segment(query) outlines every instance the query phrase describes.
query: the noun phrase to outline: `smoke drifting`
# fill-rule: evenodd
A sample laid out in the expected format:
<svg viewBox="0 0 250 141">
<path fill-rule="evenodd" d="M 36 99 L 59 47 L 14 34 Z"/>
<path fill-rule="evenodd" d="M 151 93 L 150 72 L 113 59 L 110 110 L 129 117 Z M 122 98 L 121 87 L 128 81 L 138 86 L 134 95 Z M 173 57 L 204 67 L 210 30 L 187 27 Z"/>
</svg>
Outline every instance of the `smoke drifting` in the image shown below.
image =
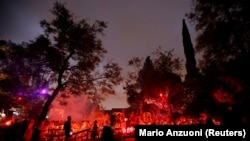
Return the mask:
<svg viewBox="0 0 250 141">
<path fill-rule="evenodd" d="M 72 118 L 72 121 L 80 122 L 86 120 L 95 120 L 97 115 L 96 113 L 98 113 L 101 111 L 97 111 L 97 110 L 90 100 L 86 95 L 82 95 L 80 96 L 71 96 L 70 98 L 66 99 L 67 101 L 67 105 L 61 105 L 58 100 L 55 100 L 52 104 L 52 105 L 51 109 L 48 115 L 49 120 L 54 121 L 52 120 L 58 121 L 62 121 L 66 120 L 67 116 L 69 116 L 69 114 Z"/>
</svg>

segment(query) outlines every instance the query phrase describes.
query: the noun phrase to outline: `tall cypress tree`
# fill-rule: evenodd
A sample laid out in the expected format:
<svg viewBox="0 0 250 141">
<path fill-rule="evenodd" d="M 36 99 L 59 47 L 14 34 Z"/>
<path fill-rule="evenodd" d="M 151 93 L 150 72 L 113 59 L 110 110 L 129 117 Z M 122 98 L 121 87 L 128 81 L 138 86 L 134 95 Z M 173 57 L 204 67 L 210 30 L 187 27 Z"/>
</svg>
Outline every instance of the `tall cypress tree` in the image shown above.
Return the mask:
<svg viewBox="0 0 250 141">
<path fill-rule="evenodd" d="M 186 59 L 186 69 L 187 73 L 186 76 L 186 80 L 190 78 L 194 78 L 198 74 L 198 70 L 196 66 L 196 62 L 195 57 L 193 45 L 191 41 L 190 35 L 186 24 L 184 18 L 182 22 L 183 24 L 182 32 L 183 40 L 184 52 Z"/>
<path fill-rule="evenodd" d="M 197 66 L 196 68 L 196 63 L 194 50 L 193 45 L 191 41 L 190 35 L 186 24 L 184 18 L 182 22 L 183 23 L 182 34 L 183 38 L 183 42 L 184 52 L 186 59 L 186 69 L 187 73 L 185 77 L 185 93 L 187 94 L 185 99 L 187 106 L 184 112 L 186 114 L 193 114 L 195 115 L 204 110 L 204 100 L 207 98 L 204 98 L 203 92 L 203 82 L 200 75 Z"/>
</svg>

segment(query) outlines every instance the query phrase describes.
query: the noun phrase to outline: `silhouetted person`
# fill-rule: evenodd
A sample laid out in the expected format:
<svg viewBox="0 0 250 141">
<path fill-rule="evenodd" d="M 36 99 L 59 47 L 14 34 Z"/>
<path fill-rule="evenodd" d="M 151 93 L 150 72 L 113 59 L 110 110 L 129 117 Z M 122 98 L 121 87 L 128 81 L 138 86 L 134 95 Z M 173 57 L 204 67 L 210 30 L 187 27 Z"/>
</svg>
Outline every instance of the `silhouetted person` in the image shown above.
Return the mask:
<svg viewBox="0 0 250 141">
<path fill-rule="evenodd" d="M 95 119 L 93 126 L 91 134 L 91 136 L 94 141 L 96 141 L 96 137 L 98 133 L 98 129 L 97 122 Z"/>
<path fill-rule="evenodd" d="M 206 120 L 206 126 L 214 126 L 214 123 L 212 118 L 210 117 L 209 116 Z"/>
<path fill-rule="evenodd" d="M 115 125 L 116 119 L 116 117 L 113 113 L 110 117 L 110 126 L 104 126 L 102 132 L 101 136 L 100 141 L 113 141 L 115 140 L 114 136 L 113 129 Z"/>
<path fill-rule="evenodd" d="M 100 141 L 114 141 L 115 140 L 114 137 L 113 131 L 111 127 L 107 126 L 104 126 L 103 129 L 101 136 L 101 137 Z"/>
<path fill-rule="evenodd" d="M 110 126 L 113 128 L 115 126 L 116 120 L 116 115 L 112 114 L 110 117 Z"/>
<path fill-rule="evenodd" d="M 64 130 L 65 136 L 65 141 L 68 141 L 70 137 L 71 133 L 71 116 L 68 116 L 67 118 L 67 122 L 66 120 L 63 127 Z"/>
</svg>

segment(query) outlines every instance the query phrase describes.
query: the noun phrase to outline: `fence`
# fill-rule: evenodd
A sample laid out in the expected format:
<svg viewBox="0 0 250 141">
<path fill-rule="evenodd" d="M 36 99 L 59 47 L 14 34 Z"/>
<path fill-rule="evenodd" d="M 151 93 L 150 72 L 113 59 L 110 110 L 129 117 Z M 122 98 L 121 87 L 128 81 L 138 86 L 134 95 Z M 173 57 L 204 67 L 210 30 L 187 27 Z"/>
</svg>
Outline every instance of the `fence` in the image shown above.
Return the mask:
<svg viewBox="0 0 250 141">
<path fill-rule="evenodd" d="M 47 134 L 44 138 L 43 140 L 46 141 L 64 141 L 64 136 L 65 138 L 64 131 L 63 129 L 48 129 Z M 70 140 L 75 141 L 90 141 L 92 140 L 91 135 L 91 130 L 89 129 L 84 129 L 86 130 L 82 130 L 77 132 L 72 133 L 71 138 L 70 136 Z M 122 133 L 121 128 L 116 128 L 114 131 L 114 133 L 116 140 L 122 140 L 125 136 L 122 135 Z M 102 130 L 98 130 L 98 135 L 97 133 L 96 139 L 99 140 L 101 136 Z"/>
</svg>

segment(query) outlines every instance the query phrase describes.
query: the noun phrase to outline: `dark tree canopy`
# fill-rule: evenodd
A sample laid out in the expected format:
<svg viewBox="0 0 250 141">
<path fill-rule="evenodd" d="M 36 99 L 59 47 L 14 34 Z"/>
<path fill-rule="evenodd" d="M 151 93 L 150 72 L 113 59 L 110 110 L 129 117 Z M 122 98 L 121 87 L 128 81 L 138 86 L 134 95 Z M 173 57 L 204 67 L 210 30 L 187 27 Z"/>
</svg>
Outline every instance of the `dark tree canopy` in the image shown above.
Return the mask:
<svg viewBox="0 0 250 141">
<path fill-rule="evenodd" d="M 102 21 L 96 21 L 92 24 L 89 24 L 87 20 L 78 20 L 74 19 L 73 14 L 60 3 L 56 2 L 51 12 L 55 17 L 52 21 L 42 20 L 41 25 L 46 33 L 40 36 L 30 43 L 28 44 L 28 48 L 31 55 L 31 60 L 35 65 L 39 65 L 38 72 L 38 78 L 43 78 L 43 82 L 47 82 L 47 86 L 55 85 L 56 86 L 52 93 L 51 97 L 48 100 L 45 105 L 45 109 L 49 107 L 50 104 L 59 93 L 63 96 L 68 95 L 61 90 L 69 90 L 71 94 L 79 95 L 83 93 L 92 95 L 97 92 L 97 87 L 101 88 L 101 93 L 109 93 L 113 92 L 112 85 L 118 84 L 121 80 L 120 75 L 120 68 L 117 64 L 110 62 L 104 66 L 103 72 L 97 72 L 96 69 L 107 52 L 102 46 L 101 41 L 97 37 L 98 34 L 102 34 L 102 32 L 106 27 L 106 23 Z M 44 113 L 42 117 L 47 113 L 48 108 Z"/>
<path fill-rule="evenodd" d="M 219 63 L 233 59 L 236 59 L 249 52 L 249 44 L 250 46 L 249 38 L 250 34 L 249 33 L 250 28 L 249 23 L 250 2 L 246 0 L 241 0 L 237 1 L 233 0 L 218 0 L 220 1 L 214 0 L 210 1 L 202 0 L 193 0 L 193 5 L 194 7 L 192 12 L 188 14 L 189 19 L 195 22 L 198 33 L 196 48 L 198 51 L 202 51 L 204 54 L 204 64 L 208 65 L 212 63 Z"/>
<path fill-rule="evenodd" d="M 40 97 L 36 96 L 34 89 L 36 87 L 34 83 L 34 85 L 30 85 L 30 81 L 32 77 L 33 73 L 33 67 L 30 66 L 27 56 L 27 51 L 25 47 L 24 49 L 25 44 L 16 44 L 10 41 L 1 40 L 0 47 L 1 56 L 0 61 L 1 66 L 0 71 L 0 107 L 6 111 L 7 111 L 12 107 L 23 109 L 23 111 L 19 111 L 21 116 L 27 115 L 32 118 L 38 116 L 39 110 L 42 105 Z"/>
<path fill-rule="evenodd" d="M 169 102 L 172 104 L 176 104 L 176 97 L 180 96 L 182 89 L 183 91 L 182 85 L 182 81 L 180 76 L 177 72 L 181 70 L 181 60 L 173 55 L 173 50 L 167 51 L 163 51 L 160 47 L 155 50 L 152 54 L 152 56 L 147 56 L 142 64 L 143 59 L 135 58 L 129 61 L 129 64 L 136 67 L 135 72 L 129 74 L 129 80 L 126 84 L 124 88 L 126 91 L 128 103 L 130 104 L 132 108 L 135 106 L 139 107 L 141 111 L 146 111 L 155 112 L 163 110 L 169 112 L 169 108 L 165 109 L 170 106 L 166 101 L 162 103 L 160 101 L 168 97 Z M 156 105 L 161 103 L 165 108 L 164 108 L 158 105 Z M 181 108 L 179 104 L 176 109 Z"/>
<path fill-rule="evenodd" d="M 31 41 L 22 45 L 16 53 L 11 52 L 9 55 L 6 51 L 6 60 L 9 61 L 6 66 L 6 70 L 10 69 L 14 73 L 19 73 L 16 75 L 8 74 L 15 76 L 23 77 L 25 85 L 30 86 L 33 93 L 46 87 L 49 91 L 49 96 L 45 101 L 37 122 L 39 125 L 45 119 L 51 104 L 55 99 L 57 97 L 61 97 L 66 98 L 70 95 L 76 95 L 85 94 L 95 99 L 96 101 L 96 95 L 114 94 L 114 85 L 119 84 L 122 79 L 120 75 L 121 68 L 119 67 L 117 63 L 109 62 L 101 68 L 100 63 L 104 61 L 104 57 L 107 52 L 103 47 L 101 40 L 97 37 L 103 34 L 103 30 L 107 27 L 106 22 L 97 20 L 92 22 L 84 19 L 76 19 L 72 13 L 62 4 L 58 2 L 55 2 L 51 11 L 54 16 L 52 20 L 43 20 L 39 23 L 44 30 L 44 33 Z M 36 140 L 39 134 L 38 130 L 34 132 L 32 140 Z M 0 51 L 1 55 L 4 52 Z M 22 55 L 19 57 L 15 55 Z"/>
<path fill-rule="evenodd" d="M 155 89 L 157 85 L 156 83 L 151 83 L 156 81 L 154 80 L 157 79 L 156 72 L 154 67 L 152 61 L 149 56 L 148 56 L 145 61 L 143 67 L 140 71 L 138 75 L 138 82 L 141 89 L 141 93 L 143 93 L 143 99 L 149 97 L 153 97 L 157 96 L 155 92 Z"/>
<path fill-rule="evenodd" d="M 250 79 L 248 63 L 250 60 L 250 54 L 249 50 L 250 44 L 250 24 L 250 19 L 249 15 L 250 9 L 250 2 L 246 0 L 241 0 L 237 1 L 233 0 L 214 0 L 210 1 L 202 0 L 194 0 L 192 12 L 188 13 L 187 15 L 190 20 L 196 24 L 196 29 L 198 33 L 196 47 L 195 45 L 196 50 L 202 52 L 203 56 L 199 65 L 204 78 L 204 89 L 206 90 L 207 98 L 209 97 L 215 100 L 208 103 L 215 103 L 214 106 L 210 106 L 210 111 L 218 113 L 228 120 L 228 119 L 234 121 L 228 116 L 224 116 L 228 112 L 232 112 L 236 110 L 238 114 L 234 114 L 233 117 L 238 116 L 237 122 L 244 118 L 249 117 L 249 113 L 246 109 L 249 105 L 250 98 L 248 96 L 250 88 L 249 90 Z M 227 109 L 232 109 L 231 111 Z"/>
</svg>

